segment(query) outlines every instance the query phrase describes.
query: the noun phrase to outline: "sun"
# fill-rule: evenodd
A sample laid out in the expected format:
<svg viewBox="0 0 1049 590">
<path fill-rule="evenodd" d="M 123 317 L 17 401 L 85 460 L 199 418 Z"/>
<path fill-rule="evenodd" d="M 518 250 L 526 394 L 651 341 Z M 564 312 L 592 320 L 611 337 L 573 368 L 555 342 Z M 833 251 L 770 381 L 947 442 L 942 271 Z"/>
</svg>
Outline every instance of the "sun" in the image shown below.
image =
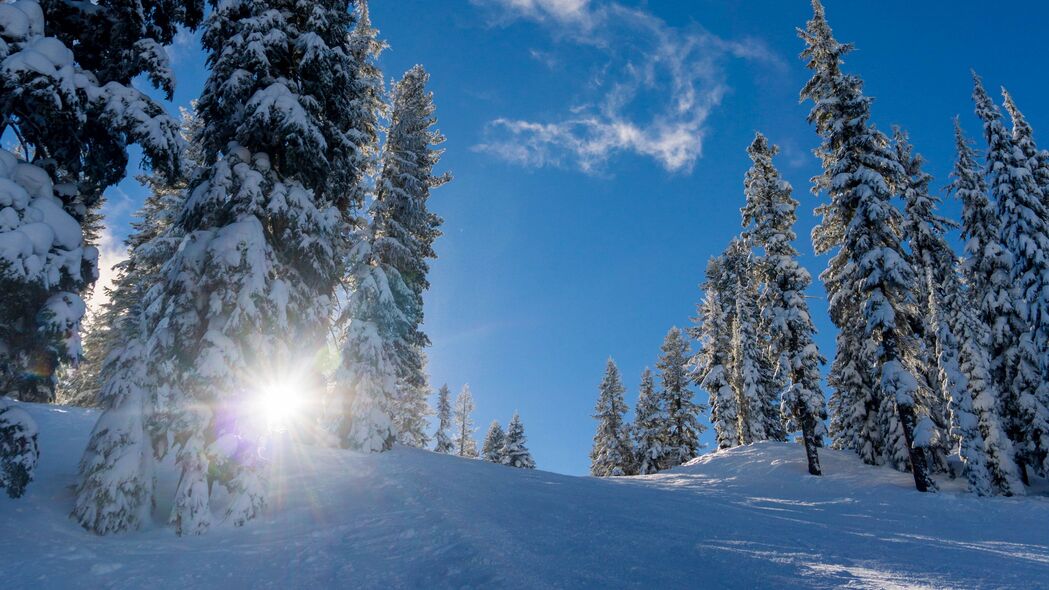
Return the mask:
<svg viewBox="0 0 1049 590">
<path fill-rule="evenodd" d="M 264 386 L 260 389 L 256 402 L 257 410 L 270 432 L 285 430 L 300 415 L 302 408 L 302 398 L 304 391 L 302 385 L 290 380 L 278 380 Z"/>
</svg>

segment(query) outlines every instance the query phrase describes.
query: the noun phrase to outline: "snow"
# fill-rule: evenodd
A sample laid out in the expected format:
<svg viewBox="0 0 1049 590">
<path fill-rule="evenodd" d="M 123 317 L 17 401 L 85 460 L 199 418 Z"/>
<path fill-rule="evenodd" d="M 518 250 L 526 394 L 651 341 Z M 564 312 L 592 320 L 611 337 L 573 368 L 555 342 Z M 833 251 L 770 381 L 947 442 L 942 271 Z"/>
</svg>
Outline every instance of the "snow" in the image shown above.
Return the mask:
<svg viewBox="0 0 1049 590">
<path fill-rule="evenodd" d="M 268 507 L 262 516 L 240 528 L 216 524 L 205 536 L 177 538 L 163 522 L 171 506 L 158 506 L 153 526 L 141 532 L 100 537 L 87 533 L 69 519 L 77 462 L 97 416 L 96 411 L 19 403 L 40 425 L 41 460 L 36 477 L 21 500 L 0 499 L 0 566 L 7 588 L 271 588 L 314 587 L 408 588 L 697 587 L 855 588 L 1036 587 L 1049 580 L 1049 497 L 981 498 L 961 492 L 965 481 L 941 482 L 941 494 L 918 494 L 909 474 L 864 465 L 851 453 L 820 449 L 825 477 L 808 477 L 801 445 L 765 442 L 704 456 L 667 473 L 643 477 L 598 479 L 519 469 L 402 447 L 378 455 L 312 447 L 277 439 L 270 448 Z M 176 475 L 164 472 L 158 486 L 173 488 Z"/>
</svg>

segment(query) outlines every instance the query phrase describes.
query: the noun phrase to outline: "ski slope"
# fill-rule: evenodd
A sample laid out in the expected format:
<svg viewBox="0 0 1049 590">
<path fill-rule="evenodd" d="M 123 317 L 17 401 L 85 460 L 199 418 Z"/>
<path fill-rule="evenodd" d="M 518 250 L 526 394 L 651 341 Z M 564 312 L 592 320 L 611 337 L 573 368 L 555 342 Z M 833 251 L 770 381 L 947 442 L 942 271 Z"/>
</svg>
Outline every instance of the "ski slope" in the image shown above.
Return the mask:
<svg viewBox="0 0 1049 590">
<path fill-rule="evenodd" d="M 512 468 L 409 449 L 373 455 L 280 443 L 272 461 L 270 505 L 265 516 L 240 529 L 216 526 L 204 537 L 177 538 L 162 522 L 169 506 L 158 506 L 156 527 L 141 532 L 101 538 L 87 533 L 69 519 L 77 462 L 97 413 L 87 410 L 24 404 L 40 425 L 42 455 L 36 479 L 23 499 L 0 498 L 0 580 L 4 589 L 89 588 L 163 589 L 212 588 L 585 588 L 594 587 L 705 588 L 1000 588 L 1049 588 L 1049 497 L 979 499 L 959 492 L 959 483 L 947 482 L 942 493 L 924 495 L 913 491 L 910 475 L 863 465 L 850 454 L 823 450 L 824 478 L 807 477 L 801 446 L 769 442 L 702 457 L 685 466 L 656 476 L 599 480 Z"/>
</svg>

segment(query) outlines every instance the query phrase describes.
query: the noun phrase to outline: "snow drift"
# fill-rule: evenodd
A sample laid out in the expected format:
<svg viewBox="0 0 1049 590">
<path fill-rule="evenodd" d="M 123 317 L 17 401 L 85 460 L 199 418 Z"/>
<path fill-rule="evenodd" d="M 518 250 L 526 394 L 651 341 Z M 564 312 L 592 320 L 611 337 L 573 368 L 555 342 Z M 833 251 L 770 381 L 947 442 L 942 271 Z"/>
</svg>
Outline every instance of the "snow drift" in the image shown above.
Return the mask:
<svg viewBox="0 0 1049 590">
<path fill-rule="evenodd" d="M 171 506 L 156 506 L 153 525 L 142 532 L 101 537 L 86 532 L 69 518 L 76 465 L 97 415 L 96 411 L 20 403 L 39 424 L 41 456 L 37 476 L 22 500 L 0 499 L 0 571 L 6 588 L 381 588 L 772 587 L 1047 587 L 1049 580 L 1049 497 L 981 498 L 961 492 L 963 482 L 942 482 L 942 494 L 914 492 L 911 475 L 863 465 L 852 454 L 822 450 L 824 478 L 808 477 L 801 445 L 764 442 L 705 456 L 665 474 L 631 478 L 592 479 L 519 469 L 399 447 L 388 453 L 368 455 L 274 441 L 269 469 L 270 503 L 265 515 L 241 528 L 214 527 L 206 536 L 178 538 L 163 523 Z"/>
</svg>

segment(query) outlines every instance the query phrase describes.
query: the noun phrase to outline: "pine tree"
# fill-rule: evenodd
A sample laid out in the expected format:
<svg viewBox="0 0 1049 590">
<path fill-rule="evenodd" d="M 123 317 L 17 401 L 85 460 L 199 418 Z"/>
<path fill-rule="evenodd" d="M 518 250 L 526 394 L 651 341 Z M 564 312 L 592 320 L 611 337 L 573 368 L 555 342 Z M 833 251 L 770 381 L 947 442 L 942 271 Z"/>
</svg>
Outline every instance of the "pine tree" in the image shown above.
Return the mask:
<svg viewBox="0 0 1049 590">
<path fill-rule="evenodd" d="M 0 396 L 0 490 L 4 490 L 10 498 L 18 498 L 23 495 L 27 486 L 32 481 L 39 454 L 37 425 L 27 413 L 5 397 Z"/>
<path fill-rule="evenodd" d="M 910 292 L 915 277 L 901 245 L 901 216 L 889 200 L 903 173 L 888 145 L 888 139 L 869 122 L 871 99 L 862 95 L 862 83 L 857 76 L 842 74 L 840 64 L 852 47 L 838 43 L 833 37 L 820 1 L 813 0 L 814 16 L 800 33 L 807 46 L 803 55 L 814 75 L 802 90 L 802 97 L 814 102 L 809 118 L 824 140 L 819 150 L 825 173 L 815 178 L 815 192 L 828 191 L 831 202 L 817 209 L 824 217 L 812 236 L 818 253 L 838 249 L 821 277 L 829 294 L 831 317 L 840 330 L 838 355 L 850 355 L 831 367 L 837 374 L 831 384 L 837 387 L 846 382 L 845 370 L 869 372 L 868 380 L 878 377 L 873 390 L 848 391 L 846 403 L 831 407 L 849 414 L 854 448 L 859 448 L 865 461 L 874 458 L 866 452 L 884 444 L 883 456 L 894 463 L 907 458 L 919 492 L 935 490 L 925 450 L 931 441 L 924 421 L 921 428 L 916 407 L 917 381 L 905 365 L 906 353 L 915 342 L 907 324 L 907 307 L 913 304 Z M 855 425 L 868 426 L 873 412 L 885 439 L 880 441 Z M 871 341 L 873 368 L 858 341 Z"/>
<path fill-rule="evenodd" d="M 434 436 L 435 444 L 434 451 L 440 453 L 446 453 L 451 454 L 454 450 L 453 440 L 449 437 L 449 433 L 452 426 L 452 421 L 451 404 L 449 399 L 450 392 L 446 383 L 439 389 L 437 407 L 438 425 L 437 430 Z"/>
<path fill-rule="evenodd" d="M 1013 442 L 1021 475 L 1026 479 L 1026 468 L 1030 467 L 1042 475 L 1049 466 L 1049 387 L 1043 376 L 1045 355 L 1049 353 L 1049 258 L 1049 239 L 1046 232 L 1047 214 L 1042 202 L 1042 195 L 1031 172 L 1028 161 L 1002 123 L 1000 111 L 987 94 L 978 76 L 974 75 L 974 99 L 977 114 L 984 123 L 984 135 L 987 142 L 986 168 L 1000 226 L 1000 241 L 1011 257 L 1010 271 L 1007 277 L 997 277 L 1007 288 L 1008 299 L 992 303 L 996 307 L 984 311 L 992 325 L 991 355 L 993 375 L 1005 398 L 1004 411 L 1007 431 Z"/>
<path fill-rule="evenodd" d="M 732 332 L 732 355 L 738 401 L 738 426 L 741 444 L 748 444 L 769 439 L 767 414 L 765 406 L 769 397 L 768 390 L 772 385 L 770 368 L 766 363 L 767 357 L 760 344 L 756 324 L 758 319 L 757 294 L 753 284 L 754 267 L 748 249 L 741 240 L 735 240 L 732 247 L 733 266 L 737 269 L 734 290 L 735 311 Z"/>
<path fill-rule="evenodd" d="M 465 384 L 455 400 L 453 412 L 455 431 L 453 438 L 453 444 L 454 454 L 463 457 L 474 458 L 478 456 L 475 439 L 473 437 L 476 430 L 474 426 L 471 414 L 475 408 L 471 391 L 468 384 Z"/>
<path fill-rule="evenodd" d="M 661 347 L 661 354 L 656 364 L 661 384 L 660 396 L 666 409 L 668 426 L 664 469 L 679 465 L 696 457 L 703 445 L 699 440 L 699 435 L 706 429 L 698 420 L 698 415 L 705 410 L 704 406 L 694 401 L 687 369 L 689 357 L 689 344 L 680 329 L 672 327 L 668 332 Z"/>
<path fill-rule="evenodd" d="M 715 434 L 718 449 L 731 448 L 740 444 L 739 423 L 739 406 L 732 378 L 733 369 L 731 331 L 735 311 L 734 306 L 726 305 L 726 287 L 721 262 L 725 260 L 723 256 L 709 260 L 706 271 L 706 282 L 701 286 L 706 295 L 696 320 L 698 325 L 692 328 L 692 335 L 700 344 L 700 349 L 691 361 L 695 382 L 710 395 L 711 421 Z"/>
<path fill-rule="evenodd" d="M 172 180 L 181 173 L 179 126 L 158 103 L 126 84 L 104 79 L 84 66 L 88 46 L 82 30 L 64 30 L 57 10 L 44 10 L 33 0 L 11 4 L 6 14 L 18 25 L 4 30 L 0 47 L 0 134 L 14 137 L 19 155 L 3 149 L 3 177 L 18 186 L 4 189 L 0 201 L 11 213 L 0 228 L 6 246 L 0 265 L 0 290 L 4 295 L 0 311 L 0 391 L 27 401 L 49 402 L 54 400 L 55 372 L 61 362 L 76 364 L 80 358 L 79 325 L 84 313 L 83 296 L 97 278 L 97 249 L 93 246 L 102 191 L 123 179 L 130 144 L 139 144 L 147 165 Z M 55 235 L 54 245 L 27 242 L 17 227 L 30 222 L 32 208 Z M 91 7 L 100 17 L 107 14 L 107 7 Z"/>
<path fill-rule="evenodd" d="M 968 286 L 963 292 L 961 286 L 945 290 L 945 308 L 957 310 L 958 314 L 952 324 L 960 344 L 960 368 L 968 383 L 984 441 L 988 466 L 994 488 L 1003 495 L 1023 494 L 1023 487 L 1015 464 L 1013 446 L 1005 431 L 1001 415 L 1003 409 L 1000 391 L 992 375 L 992 361 L 989 354 L 990 332 L 986 320 L 996 298 L 994 292 L 1002 286 L 990 288 L 1008 275 L 1009 258 L 998 241 L 998 224 L 987 196 L 987 188 L 977 164 L 975 155 L 956 118 L 956 144 L 958 153 L 949 190 L 963 202 L 962 236 L 966 239 L 966 259 L 961 262 L 959 270 Z"/>
<path fill-rule="evenodd" d="M 175 254 L 180 238 L 173 228 L 185 197 L 185 185 L 169 185 L 156 176 L 143 179 L 151 189 L 127 242 L 129 257 L 118 266 L 115 280 L 97 321 L 107 326 L 105 339 L 96 342 L 101 358 L 97 372 L 99 401 L 104 410 L 95 427 L 81 461 L 73 517 L 88 530 L 100 535 L 137 529 L 147 522 L 154 502 L 154 454 L 162 458 L 166 451 L 167 439 L 163 418 L 157 415 L 152 382 L 148 380 L 146 335 L 150 331 L 141 303 L 149 290 L 162 281 L 159 269 Z M 192 120 L 186 119 L 187 132 L 191 132 Z"/>
<path fill-rule="evenodd" d="M 449 176 L 434 176 L 432 172 L 442 152 L 436 148 L 445 138 L 432 128 L 436 123 L 432 93 L 425 91 L 429 76 L 421 66 L 415 66 L 394 86 L 392 118 L 382 156 L 382 168 L 376 189 L 376 200 L 371 212 L 376 227 L 376 253 L 398 272 L 408 289 L 404 296 L 395 299 L 399 312 L 406 317 L 409 329 L 404 337 L 405 346 L 396 352 L 400 390 L 394 417 L 403 443 L 421 447 L 427 443 L 424 429 L 429 409 L 426 402 L 428 387 L 423 349 L 429 345 L 429 338 L 419 329 L 423 319 L 423 294 L 428 287 L 429 260 L 436 257 L 433 247 L 442 220 L 427 209 L 430 190 L 448 182 Z"/>
<path fill-rule="evenodd" d="M 646 475 L 658 472 L 661 466 L 667 462 L 665 446 L 667 437 L 668 417 L 662 398 L 656 391 L 653 375 L 650 369 L 646 367 L 642 374 L 635 414 L 635 419 L 631 430 L 633 438 L 637 474 Z"/>
<path fill-rule="evenodd" d="M 515 412 L 507 428 L 504 444 L 501 451 L 503 464 L 516 468 L 535 469 L 535 463 L 528 448 L 524 445 L 527 441 L 524 431 L 523 425 L 517 412 Z"/>
<path fill-rule="evenodd" d="M 929 192 L 930 176 L 922 171 L 922 156 L 914 154 L 906 136 L 898 131 L 895 140 L 898 158 L 909 179 L 903 192 L 906 219 L 904 227 L 916 267 L 920 269 L 925 296 L 925 307 L 919 312 L 928 319 L 939 376 L 939 395 L 947 401 L 950 414 L 950 435 L 959 449 L 970 490 L 980 495 L 991 495 L 993 483 L 989 469 L 985 442 L 975 410 L 968 379 L 961 367 L 961 352 L 958 334 L 966 319 L 960 316 L 967 313 L 960 297 L 960 287 L 954 267 L 954 255 L 943 235 L 953 224 L 935 213 L 940 200 Z"/>
<path fill-rule="evenodd" d="M 177 225 L 184 237 L 177 253 L 163 268 L 165 283 L 147 296 L 146 307 L 157 317 L 151 338 L 150 365 L 176 445 L 176 462 L 181 474 L 170 519 L 178 534 L 201 534 L 211 525 L 210 486 L 218 481 L 232 496 L 224 519 L 238 526 L 258 514 L 265 504 L 254 421 L 247 409 L 258 385 L 307 374 L 304 396 L 317 385 L 315 360 L 325 344 L 334 292 L 343 276 L 347 258 L 362 284 L 384 286 L 367 241 L 350 250 L 353 237 L 370 232 L 348 233 L 349 200 L 364 194 L 353 180 L 364 178 L 360 157 L 371 121 L 360 119 L 352 106 L 359 97 L 359 69 L 350 40 L 355 18 L 349 0 L 318 3 L 237 0 L 215 4 L 204 27 L 203 42 L 211 71 L 198 105 L 202 158 L 207 168 L 194 179 Z M 343 365 L 370 368 L 350 377 L 340 372 L 341 409 L 354 406 L 344 398 L 373 385 L 393 392 L 396 383 L 386 384 L 385 352 L 365 329 L 383 310 L 372 307 L 373 316 L 347 325 L 347 340 L 370 344 L 343 357 Z M 386 410 L 373 404 L 348 427 L 343 426 L 343 443 L 385 447 L 392 440 L 373 424 L 359 425 Z M 356 312 L 383 301 L 366 292 L 350 305 Z"/>
<path fill-rule="evenodd" d="M 1012 134 L 1013 142 L 1022 152 L 1027 161 L 1028 166 L 1043 198 L 1042 203 L 1044 209 L 1049 209 L 1049 150 L 1038 150 L 1034 140 L 1033 129 L 1017 106 L 1010 93 L 1003 88 L 1002 91 L 1005 107 L 1013 123 Z"/>
<path fill-rule="evenodd" d="M 488 430 L 482 446 L 481 458 L 487 461 L 501 464 L 504 458 L 502 454 L 506 436 L 501 426 L 497 420 L 493 420 Z"/>
<path fill-rule="evenodd" d="M 366 238 L 360 240 L 354 254 L 349 287 L 350 294 L 341 323 L 345 325 L 345 336 L 342 345 L 342 361 L 335 380 L 341 406 L 338 410 L 334 430 L 338 435 L 342 446 L 367 452 L 381 452 L 391 449 L 397 434 L 393 416 L 398 397 L 397 353 L 406 345 L 405 336 L 410 324 L 397 308 L 396 297 L 408 291 L 396 270 L 384 263 L 374 249 L 375 235 L 370 231 Z"/>
<path fill-rule="evenodd" d="M 613 360 L 609 358 L 606 364 L 606 371 L 599 389 L 599 395 L 593 416 L 598 422 L 590 455 L 591 463 L 590 474 L 597 477 L 619 476 L 630 475 L 633 471 L 633 453 L 629 439 L 629 429 L 624 419 L 627 409 L 623 396 L 625 390 L 621 380 L 619 371 Z"/>
<path fill-rule="evenodd" d="M 805 292 L 811 283 L 811 276 L 797 261 L 798 252 L 791 243 L 797 238 L 793 228 L 796 221 L 797 201 L 791 196 L 792 186 L 781 177 L 772 160 L 779 150 L 758 132 L 748 151 L 753 164 L 747 174 L 746 185 L 747 206 L 743 210 L 743 225 L 754 225 L 750 234 L 754 242 L 763 252 L 763 259 L 758 266 L 763 287 L 759 300 L 761 326 L 768 332 L 769 346 L 775 354 L 776 371 L 788 376 L 789 384 L 783 395 L 783 412 L 802 433 L 810 475 L 821 475 L 818 453 L 825 431 L 826 408 L 820 385 L 820 366 L 825 362 L 814 341 L 815 328 L 805 298 Z"/>
</svg>

